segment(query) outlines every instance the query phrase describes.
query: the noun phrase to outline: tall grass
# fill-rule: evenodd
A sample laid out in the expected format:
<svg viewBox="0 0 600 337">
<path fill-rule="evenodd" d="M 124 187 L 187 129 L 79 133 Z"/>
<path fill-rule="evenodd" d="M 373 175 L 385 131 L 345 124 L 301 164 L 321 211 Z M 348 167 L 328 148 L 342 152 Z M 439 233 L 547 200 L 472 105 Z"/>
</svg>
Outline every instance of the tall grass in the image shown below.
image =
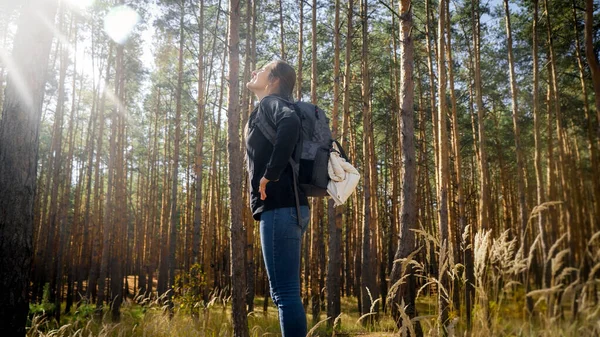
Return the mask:
<svg viewBox="0 0 600 337">
<path fill-rule="evenodd" d="M 472 248 L 474 257 L 475 291 L 472 336 L 600 336 L 600 308 L 598 297 L 600 266 L 600 232 L 595 233 L 587 242 L 585 249 L 588 266 L 572 266 L 565 234 L 550 246 L 547 253 L 542 255 L 539 235 L 527 250 L 506 231 L 493 238 L 491 231 L 480 231 L 470 240 L 468 227 L 463 234 L 461 249 Z M 139 296 L 124 302 L 120 322 L 112 323 L 108 314 L 99 322 L 92 319 L 93 306 L 81 305 L 74 314 L 65 317 L 59 325 L 45 315 L 40 305 L 34 305 L 27 337 L 104 336 L 233 336 L 229 291 L 214 291 L 207 302 L 192 300 L 184 295 L 194 292 L 180 291 L 181 297 L 176 296 L 173 314 L 169 314 L 163 298 L 146 298 Z M 369 313 L 359 315 L 355 298 L 343 298 L 342 313 L 336 318 L 320 316 L 319 321 L 311 323 L 310 336 L 397 336 L 416 335 L 412 322 L 420 321 L 425 336 L 440 336 L 437 318 L 437 298 L 428 291 L 433 286 L 454 308 L 452 287 L 458 284 L 462 293 L 466 284 L 465 267 L 453 259 L 452 249 L 424 231 L 415 231 L 427 241 L 432 243 L 443 270 L 450 278 L 450 289 L 446 289 L 436 276 L 428 274 L 424 262 L 416 260 L 418 251 L 399 261 L 404 271 L 410 263 L 421 285 L 417 293 L 417 308 L 419 316 L 411 319 L 406 313 L 405 303 L 393 303 L 395 291 L 407 278 L 402 278 L 390 287 L 386 304 L 397 305 L 402 323 L 399 330 L 385 307 L 383 313 L 377 313 L 374 305 Z M 266 312 L 256 311 L 248 314 L 250 335 L 256 337 L 280 335 L 276 308 L 270 306 Z M 550 287 L 526 291 L 527 273 L 535 256 L 545 256 L 550 270 Z M 464 336 L 466 332 L 464 305 L 460 310 L 451 311 L 447 328 L 450 336 Z M 527 312 L 525 303 L 527 298 L 533 299 L 533 312 Z M 333 325 L 324 324 L 329 320 L 334 321 Z M 374 304 L 382 299 L 372 299 Z M 534 212 L 545 209 L 537 207 Z M 372 322 L 364 326 L 365 321 Z"/>
</svg>

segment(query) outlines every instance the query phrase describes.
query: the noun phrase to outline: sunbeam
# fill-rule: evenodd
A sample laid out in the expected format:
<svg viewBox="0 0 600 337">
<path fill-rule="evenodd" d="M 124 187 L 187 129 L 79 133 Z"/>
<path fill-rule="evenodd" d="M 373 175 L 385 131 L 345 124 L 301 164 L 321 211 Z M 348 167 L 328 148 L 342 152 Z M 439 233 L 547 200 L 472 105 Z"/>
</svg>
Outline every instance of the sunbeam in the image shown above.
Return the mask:
<svg viewBox="0 0 600 337">
<path fill-rule="evenodd" d="M 30 108 L 33 104 L 33 98 L 29 90 L 27 85 L 24 80 L 22 71 L 14 61 L 11 55 L 8 54 L 4 48 L 0 48 L 0 60 L 5 66 L 8 70 L 8 76 L 9 80 L 13 82 L 19 94 L 22 98 L 22 101 L 26 103 Z"/>
<path fill-rule="evenodd" d="M 134 10 L 127 6 L 123 5 L 124 6 L 118 6 L 111 9 L 104 19 L 104 30 L 115 43 L 123 44 L 127 39 L 140 19 L 138 13 Z"/>
</svg>

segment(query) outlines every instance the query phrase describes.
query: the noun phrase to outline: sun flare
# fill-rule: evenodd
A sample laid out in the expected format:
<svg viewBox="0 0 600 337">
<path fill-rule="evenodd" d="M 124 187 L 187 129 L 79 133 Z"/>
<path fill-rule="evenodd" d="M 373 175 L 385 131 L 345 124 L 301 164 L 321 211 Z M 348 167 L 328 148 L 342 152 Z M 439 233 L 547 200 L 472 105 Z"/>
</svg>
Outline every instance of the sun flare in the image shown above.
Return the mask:
<svg viewBox="0 0 600 337">
<path fill-rule="evenodd" d="M 117 43 L 122 44 L 126 41 L 137 24 L 139 22 L 140 18 L 136 11 L 127 6 L 123 5 L 124 6 L 118 6 L 111 9 L 104 19 L 104 29 L 111 39 Z"/>
</svg>

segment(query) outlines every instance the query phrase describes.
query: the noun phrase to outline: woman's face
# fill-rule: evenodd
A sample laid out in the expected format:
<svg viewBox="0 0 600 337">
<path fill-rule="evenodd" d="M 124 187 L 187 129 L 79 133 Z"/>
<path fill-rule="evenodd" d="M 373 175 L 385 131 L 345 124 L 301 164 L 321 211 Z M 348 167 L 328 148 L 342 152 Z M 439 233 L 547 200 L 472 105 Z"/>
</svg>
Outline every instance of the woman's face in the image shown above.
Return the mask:
<svg viewBox="0 0 600 337">
<path fill-rule="evenodd" d="M 273 64 L 269 63 L 262 68 L 252 72 L 252 77 L 250 81 L 245 85 L 249 90 L 258 95 L 263 94 L 268 94 L 270 89 L 269 85 L 273 86 L 273 81 L 269 81 L 269 76 Z"/>
</svg>

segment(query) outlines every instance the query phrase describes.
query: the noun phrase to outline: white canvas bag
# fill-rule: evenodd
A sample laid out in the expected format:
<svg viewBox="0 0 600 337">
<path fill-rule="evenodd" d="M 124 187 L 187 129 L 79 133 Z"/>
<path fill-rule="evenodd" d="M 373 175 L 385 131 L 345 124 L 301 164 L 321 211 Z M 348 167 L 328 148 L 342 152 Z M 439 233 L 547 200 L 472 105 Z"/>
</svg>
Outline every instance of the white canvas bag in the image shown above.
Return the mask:
<svg viewBox="0 0 600 337">
<path fill-rule="evenodd" d="M 355 168 L 341 156 L 336 143 L 334 141 L 333 150 L 330 154 L 328 164 L 328 171 L 330 179 L 327 186 L 327 191 L 334 201 L 336 206 L 342 205 L 354 191 L 360 179 L 360 175 L 357 169 Z"/>
</svg>

